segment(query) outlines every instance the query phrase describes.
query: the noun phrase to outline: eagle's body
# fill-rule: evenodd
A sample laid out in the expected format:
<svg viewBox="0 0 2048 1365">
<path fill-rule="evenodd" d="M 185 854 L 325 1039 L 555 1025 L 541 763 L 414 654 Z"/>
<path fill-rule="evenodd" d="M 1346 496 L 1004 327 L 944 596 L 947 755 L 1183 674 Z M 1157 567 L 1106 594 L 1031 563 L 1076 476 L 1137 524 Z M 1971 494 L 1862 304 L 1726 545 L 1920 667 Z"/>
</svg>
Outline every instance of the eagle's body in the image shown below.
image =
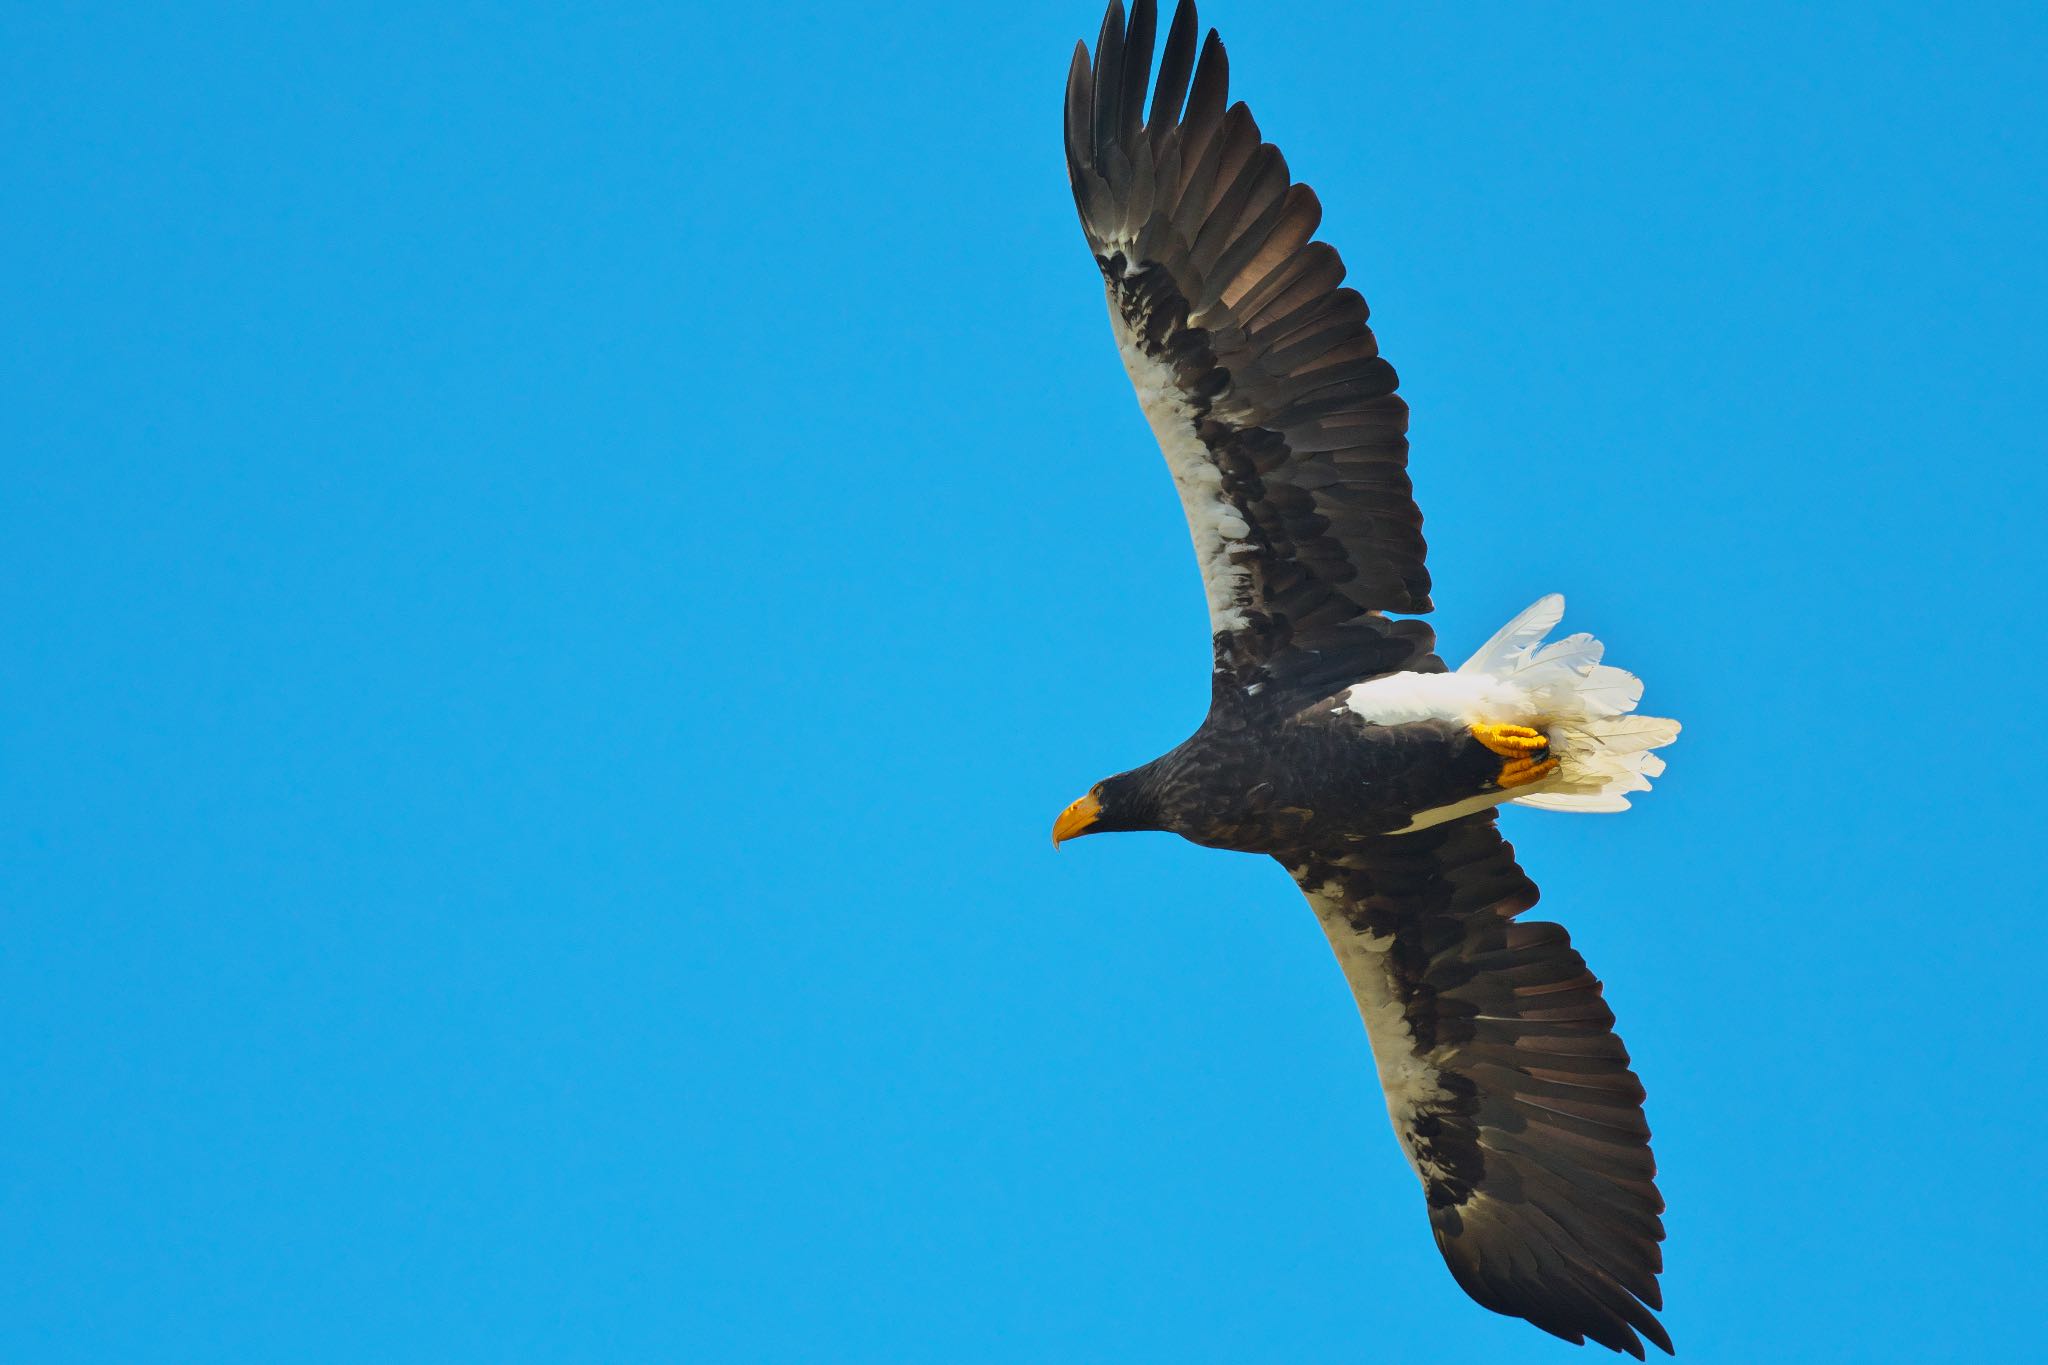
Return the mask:
<svg viewBox="0 0 2048 1365">
<path fill-rule="evenodd" d="M 1167 754 L 1125 776 L 1131 789 L 1149 794 L 1147 828 L 1164 829 L 1210 847 L 1288 858 L 1297 852 L 1334 847 L 1407 828 L 1422 815 L 1481 794 L 1503 762 L 1455 721 L 1427 720 L 1373 728 L 1335 705 L 1314 707 L 1290 718 L 1251 713 L 1212 714 L 1196 734 Z"/>
<path fill-rule="evenodd" d="M 1510 802 L 1560 810 L 1619 810 L 1664 767 L 1653 751 L 1677 736 L 1676 722 L 1632 714 L 1642 687 L 1584 634 L 1546 643 L 1563 599 L 1543 597 L 1450 672 L 1427 624 L 1388 615 L 1431 610 L 1420 518 L 1407 474 L 1406 411 L 1335 250 L 1313 239 L 1321 210 L 1241 104 L 1229 104 L 1227 58 L 1213 30 L 1198 47 L 1194 5 L 1182 0 L 1152 73 L 1156 15 L 1151 0 L 1136 3 L 1127 26 L 1120 0 L 1111 4 L 1094 51 L 1079 47 L 1067 81 L 1066 147 L 1075 200 L 1105 288 L 1117 345 L 1184 505 L 1209 607 L 1214 657 L 1211 712 L 1196 734 L 1166 755 L 1100 783 L 1059 818 L 1054 840 L 1110 830 L 1165 829 L 1212 847 L 1271 855 L 1288 870 L 1317 914 L 1360 1007 L 1401 1147 L 1422 1182 L 1436 1243 L 1457 1280 L 1478 1302 L 1564 1337 L 1642 1355 L 1642 1338 L 1670 1350 L 1657 1309 L 1661 1211 L 1638 1084 L 1595 980 L 1558 925 L 1517 919 L 1538 897 L 1498 831 L 1496 807 Z"/>
</svg>

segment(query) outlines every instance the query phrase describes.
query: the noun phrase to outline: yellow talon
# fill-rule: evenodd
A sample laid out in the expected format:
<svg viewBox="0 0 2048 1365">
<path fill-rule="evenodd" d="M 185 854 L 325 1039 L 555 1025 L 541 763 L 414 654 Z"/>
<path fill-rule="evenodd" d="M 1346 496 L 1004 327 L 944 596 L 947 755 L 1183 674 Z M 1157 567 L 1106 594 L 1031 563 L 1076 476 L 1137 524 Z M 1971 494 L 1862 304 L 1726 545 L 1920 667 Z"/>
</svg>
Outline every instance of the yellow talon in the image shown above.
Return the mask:
<svg viewBox="0 0 2048 1365">
<path fill-rule="evenodd" d="M 1500 788 L 1507 789 L 1542 781 L 1556 771 L 1560 762 L 1554 758 L 1546 758 L 1539 761 L 1528 758 L 1518 758 L 1504 765 L 1496 781 Z"/>
<path fill-rule="evenodd" d="M 1548 740 L 1540 731 L 1521 725 L 1482 723 L 1470 726 L 1471 734 L 1483 745 L 1496 754 L 1509 759 L 1519 759 L 1548 748 Z"/>
<path fill-rule="evenodd" d="M 1470 727 L 1472 736 L 1488 749 L 1506 760 L 1495 783 L 1500 789 L 1509 789 L 1539 782 L 1553 774 L 1559 766 L 1558 760 L 1549 755 L 1549 740 L 1539 731 L 1523 725 L 1480 723 Z"/>
</svg>

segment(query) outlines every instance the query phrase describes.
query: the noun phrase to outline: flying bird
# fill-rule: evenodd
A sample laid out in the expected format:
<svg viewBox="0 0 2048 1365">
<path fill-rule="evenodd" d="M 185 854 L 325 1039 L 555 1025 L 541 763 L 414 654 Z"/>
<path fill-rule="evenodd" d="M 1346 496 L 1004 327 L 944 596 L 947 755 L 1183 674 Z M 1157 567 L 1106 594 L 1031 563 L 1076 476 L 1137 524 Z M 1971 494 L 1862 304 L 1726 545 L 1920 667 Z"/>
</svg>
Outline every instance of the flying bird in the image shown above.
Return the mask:
<svg viewBox="0 0 2048 1365">
<path fill-rule="evenodd" d="M 1054 843 L 1102 831 L 1166 830 L 1206 846 L 1273 856 L 1289 871 L 1320 921 L 1360 1009 L 1398 1141 L 1422 1185 L 1434 1240 L 1455 1279 L 1476 1302 L 1578 1344 L 1589 1340 L 1642 1359 L 1644 1338 L 1669 1353 L 1658 1280 L 1664 1229 L 1640 1086 L 1596 980 L 1560 925 L 1519 918 L 1539 897 L 1496 827 L 1502 803 L 1565 811 L 1619 811 L 1661 771 L 1677 722 L 1633 714 L 1643 687 L 1584 633 L 1549 641 L 1564 600 L 1542 597 L 1452 671 L 1435 652 L 1424 538 L 1407 471 L 1407 411 L 1336 250 L 1316 238 L 1321 205 L 1228 90 L 1228 57 L 1213 28 L 1200 41 L 1194 4 L 1178 4 L 1154 74 L 1155 6 L 1111 2 L 1093 51 L 1077 44 L 1065 91 L 1065 148 L 1075 203 L 1104 284 L 1115 340 L 1185 510 L 1208 604 L 1214 659 L 1211 709 L 1195 734 L 1168 754 L 1099 782 L 1056 819 Z"/>
</svg>

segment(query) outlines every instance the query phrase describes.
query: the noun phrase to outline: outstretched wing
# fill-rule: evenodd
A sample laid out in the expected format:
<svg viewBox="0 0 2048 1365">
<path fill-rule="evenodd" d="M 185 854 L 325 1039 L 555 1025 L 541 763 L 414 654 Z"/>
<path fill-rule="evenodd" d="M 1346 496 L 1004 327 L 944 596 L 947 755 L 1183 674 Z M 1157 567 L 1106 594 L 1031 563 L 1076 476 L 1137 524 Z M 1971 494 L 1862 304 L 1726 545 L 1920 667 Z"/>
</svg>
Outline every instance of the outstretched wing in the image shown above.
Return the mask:
<svg viewBox="0 0 2048 1365">
<path fill-rule="evenodd" d="M 1475 1301 L 1576 1343 L 1588 1339 L 1642 1359 L 1641 1335 L 1669 1353 L 1671 1341 L 1650 1310 L 1660 1308 L 1661 1202 L 1637 1080 L 1596 980 L 1559 925 L 1514 919 L 1538 899 L 1488 812 L 1414 834 L 1364 841 L 1342 858 L 1292 868 L 1336 952 L 1364 1019 L 1396 1133 L 1424 1187 L 1435 1241 L 1454 1276 Z"/>
<path fill-rule="evenodd" d="M 1405 469 L 1407 412 L 1392 368 L 1379 357 L 1362 296 L 1340 285 L 1346 271 L 1335 249 L 1313 239 L 1322 211 L 1313 190 L 1292 181 L 1282 153 L 1264 141 L 1246 105 L 1228 103 L 1228 56 L 1213 29 L 1197 51 L 1196 7 L 1182 0 L 1166 39 L 1155 83 L 1149 83 L 1156 17 L 1152 0 L 1137 0 L 1127 26 L 1120 0 L 1109 6 L 1094 53 L 1078 45 L 1066 89 L 1066 153 L 1079 215 L 1104 279 L 1117 343 L 1183 501 L 1208 597 L 1219 692 L 1312 700 L 1344 683 L 1403 669 L 1436 669 L 1433 633 L 1420 621 L 1389 622 L 1381 613 L 1431 610 L 1420 516 Z"/>
</svg>

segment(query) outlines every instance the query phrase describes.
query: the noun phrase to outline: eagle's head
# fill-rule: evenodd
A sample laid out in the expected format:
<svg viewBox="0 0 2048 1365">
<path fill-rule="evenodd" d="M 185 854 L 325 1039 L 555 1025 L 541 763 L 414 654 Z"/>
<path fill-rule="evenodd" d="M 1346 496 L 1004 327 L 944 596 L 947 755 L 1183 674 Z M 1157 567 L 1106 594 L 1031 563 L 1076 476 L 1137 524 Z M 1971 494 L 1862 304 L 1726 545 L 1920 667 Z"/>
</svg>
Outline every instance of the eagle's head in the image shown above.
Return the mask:
<svg viewBox="0 0 2048 1365">
<path fill-rule="evenodd" d="M 1156 792 L 1144 768 L 1114 775 L 1095 784 L 1089 792 L 1066 807 L 1055 822 L 1052 834 L 1055 847 L 1067 839 L 1093 833 L 1160 829 Z"/>
</svg>

